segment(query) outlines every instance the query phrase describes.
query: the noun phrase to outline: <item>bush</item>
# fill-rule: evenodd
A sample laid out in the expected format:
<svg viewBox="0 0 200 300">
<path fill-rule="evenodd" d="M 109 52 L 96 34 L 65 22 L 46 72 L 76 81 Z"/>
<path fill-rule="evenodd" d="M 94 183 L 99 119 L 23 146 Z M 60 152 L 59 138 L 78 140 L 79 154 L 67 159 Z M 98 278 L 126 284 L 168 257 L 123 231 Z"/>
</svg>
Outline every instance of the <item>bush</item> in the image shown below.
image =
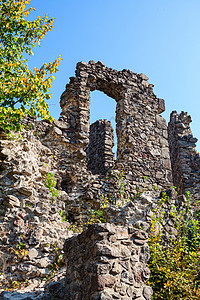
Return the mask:
<svg viewBox="0 0 200 300">
<path fill-rule="evenodd" d="M 200 299 L 200 259 L 200 214 L 198 208 L 197 210 L 198 200 L 195 207 L 188 193 L 184 201 L 180 206 L 173 204 L 171 200 L 164 194 L 154 210 L 154 213 L 151 222 L 151 230 L 149 243 L 150 247 L 151 258 L 149 263 L 149 267 L 151 271 L 150 284 L 154 291 L 153 299 L 159 300 L 163 299 L 167 300 L 196 299 Z"/>
</svg>

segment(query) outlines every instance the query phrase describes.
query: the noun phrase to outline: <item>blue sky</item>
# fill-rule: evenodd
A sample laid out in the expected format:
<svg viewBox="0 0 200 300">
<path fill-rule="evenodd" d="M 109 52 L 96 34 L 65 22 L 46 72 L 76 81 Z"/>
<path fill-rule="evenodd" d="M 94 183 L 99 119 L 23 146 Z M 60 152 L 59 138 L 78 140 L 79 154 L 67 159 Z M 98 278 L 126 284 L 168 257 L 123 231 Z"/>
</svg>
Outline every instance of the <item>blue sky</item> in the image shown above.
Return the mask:
<svg viewBox="0 0 200 300">
<path fill-rule="evenodd" d="M 168 121 L 171 110 L 186 111 L 192 116 L 193 121 L 191 125 L 194 136 L 200 139 L 200 103 L 199 87 L 200 83 L 200 0 L 194 0 L 78 0 L 32 0 L 31 5 L 37 10 L 31 15 L 43 15 L 48 12 L 49 17 L 55 17 L 54 28 L 41 43 L 41 47 L 34 50 L 35 55 L 30 61 L 30 67 L 39 67 L 42 63 L 52 61 L 60 54 L 63 58 L 51 90 L 50 111 L 54 118 L 58 118 L 60 113 L 59 100 L 61 95 L 70 76 L 74 76 L 75 66 L 78 61 L 101 60 L 108 66 L 118 70 L 129 69 L 134 72 L 146 74 L 149 78 L 149 82 L 155 85 L 154 92 L 159 97 L 165 99 L 166 111 L 163 115 Z M 109 98 L 102 93 L 94 91 L 91 95 L 91 122 L 101 118 L 106 118 L 113 121 L 115 114 L 115 101 Z M 198 149 L 200 152 L 200 145 L 198 141 Z"/>
</svg>

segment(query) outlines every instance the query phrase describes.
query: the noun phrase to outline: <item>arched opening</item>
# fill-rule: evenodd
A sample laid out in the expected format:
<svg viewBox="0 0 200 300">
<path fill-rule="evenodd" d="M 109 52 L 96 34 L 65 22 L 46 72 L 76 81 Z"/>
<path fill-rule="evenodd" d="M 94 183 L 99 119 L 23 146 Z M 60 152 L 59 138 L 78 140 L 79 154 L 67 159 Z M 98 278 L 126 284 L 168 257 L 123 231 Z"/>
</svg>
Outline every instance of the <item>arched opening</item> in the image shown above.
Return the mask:
<svg viewBox="0 0 200 300">
<path fill-rule="evenodd" d="M 90 141 L 88 147 L 87 153 L 88 157 L 88 167 L 94 174 L 98 174 L 105 173 L 106 170 L 110 168 L 113 163 L 117 150 L 116 122 L 115 121 L 116 101 L 102 92 L 96 90 L 90 93 Z"/>
</svg>

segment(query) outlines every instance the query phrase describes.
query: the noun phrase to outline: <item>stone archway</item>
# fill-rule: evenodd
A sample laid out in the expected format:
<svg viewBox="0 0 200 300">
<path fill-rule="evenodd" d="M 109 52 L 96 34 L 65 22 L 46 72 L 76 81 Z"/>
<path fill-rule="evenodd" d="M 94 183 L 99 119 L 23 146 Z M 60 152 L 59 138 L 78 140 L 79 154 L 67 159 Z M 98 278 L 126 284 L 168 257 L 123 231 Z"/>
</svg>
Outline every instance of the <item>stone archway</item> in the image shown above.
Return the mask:
<svg viewBox="0 0 200 300">
<path fill-rule="evenodd" d="M 70 83 L 66 86 L 66 90 L 61 97 L 62 118 L 63 116 L 69 125 L 68 136 L 70 142 L 74 147 L 74 155 L 77 159 L 85 161 L 86 156 L 86 149 L 88 149 L 90 128 L 90 92 L 96 90 L 100 91 L 112 98 L 118 103 L 124 96 L 125 90 L 120 81 L 118 81 L 118 71 L 107 68 L 105 66 L 102 62 L 95 63 L 91 61 L 87 64 L 83 62 L 77 64 L 76 77 L 70 77 Z M 105 127 L 111 132 L 110 122 L 106 121 L 104 122 L 96 123 L 96 128 Z M 109 143 L 112 144 L 111 140 Z"/>
</svg>

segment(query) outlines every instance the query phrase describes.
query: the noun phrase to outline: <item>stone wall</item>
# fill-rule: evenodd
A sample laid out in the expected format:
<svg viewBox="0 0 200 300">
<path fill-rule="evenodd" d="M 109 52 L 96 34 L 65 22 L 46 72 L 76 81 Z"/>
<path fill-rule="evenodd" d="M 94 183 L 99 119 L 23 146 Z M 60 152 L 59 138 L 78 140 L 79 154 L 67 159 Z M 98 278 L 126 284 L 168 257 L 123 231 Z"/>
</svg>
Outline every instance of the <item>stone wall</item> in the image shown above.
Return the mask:
<svg viewBox="0 0 200 300">
<path fill-rule="evenodd" d="M 9 140 L 2 132 L 0 138 L 0 239 L 0 265 L 4 275 L 0 277 L 0 290 L 4 287 L 8 287 L 12 286 L 12 282 L 22 282 L 30 284 L 34 283 L 35 287 L 40 285 L 44 278 L 51 275 L 51 267 L 56 261 L 57 257 L 61 252 L 65 239 L 72 236 L 72 232 L 68 231 L 69 223 L 62 221 L 62 212 L 65 212 L 65 203 L 67 196 L 66 192 L 60 191 L 59 197 L 55 203 L 53 196 L 49 195 L 49 190 L 45 185 L 45 178 L 50 171 L 56 173 L 56 163 L 52 157 L 52 153 L 49 148 L 45 147 L 34 135 L 32 131 L 22 131 L 20 136 L 14 134 Z"/>
<path fill-rule="evenodd" d="M 87 151 L 87 161 L 88 159 L 87 168 L 94 174 L 105 174 L 107 170 L 112 169 L 112 168 L 114 164 L 114 154 L 112 151 L 112 149 L 114 145 L 114 136 L 112 127 L 110 122 L 106 120 L 98 120 L 90 126 L 89 144 L 86 153 Z"/>
<path fill-rule="evenodd" d="M 62 214 L 66 214 L 67 217 L 72 223 L 81 219 L 84 220 L 84 215 L 88 213 L 88 207 L 98 206 L 98 199 L 94 197 L 97 195 L 101 201 L 101 191 L 112 193 L 113 198 L 119 198 L 119 193 L 117 189 L 116 178 L 118 178 L 119 171 L 112 171 L 110 175 L 110 180 L 106 181 L 105 176 L 93 175 L 87 170 L 84 171 L 80 174 L 73 173 L 71 169 L 70 180 L 74 181 L 78 176 L 82 179 L 81 186 L 82 190 L 79 190 L 79 195 L 84 196 L 84 189 L 90 194 L 84 198 L 74 196 L 69 189 L 69 192 L 63 184 L 63 180 L 66 179 L 66 168 L 69 162 L 64 156 L 63 152 L 68 156 L 69 152 L 68 143 L 65 139 L 64 131 L 66 127 L 62 121 L 56 121 L 52 124 L 28 118 L 24 122 L 26 129 L 18 135 L 14 135 L 9 139 L 2 132 L 0 138 L 1 176 L 0 180 L 1 210 L 0 222 L 1 227 L 0 258 L 5 274 L 2 278 L 2 286 L 8 285 L 14 282 L 19 282 L 27 280 L 29 284 L 34 283 L 34 287 L 41 286 L 44 278 L 51 275 L 51 271 L 50 266 L 56 262 L 57 256 L 61 251 L 64 240 L 72 235 L 72 231 L 68 231 L 69 223 L 62 220 Z M 58 182 L 59 196 L 55 203 L 48 189 L 45 185 L 45 179 L 49 171 L 53 173 Z M 85 220 L 87 220 L 87 215 L 85 215 Z M 94 199 L 90 198 L 92 194 Z M 81 178 L 81 174 L 85 175 Z"/>
<path fill-rule="evenodd" d="M 147 243 L 147 235 L 144 231 L 130 227 L 115 226 L 110 224 L 95 224 L 90 226 L 89 229 L 78 236 L 67 240 L 64 246 L 67 270 L 66 275 L 66 286 L 64 299 L 71 300 L 79 299 L 90 300 L 105 299 L 103 300 L 120 299 L 141 299 L 151 300 L 152 289 L 146 285 L 149 278 L 150 272 L 146 265 L 149 258 L 149 249 Z"/>
<path fill-rule="evenodd" d="M 44 277 L 50 275 L 49 266 L 53 264 L 66 239 L 74 234 L 68 231 L 69 226 L 85 224 L 91 216 L 91 210 L 98 210 L 107 201 L 105 212 L 106 221 L 116 225 L 93 225 L 84 233 L 67 241 L 64 246 L 67 258 L 67 276 L 66 299 L 75 299 L 73 294 L 78 285 L 79 297 L 92 297 L 96 299 L 109 299 L 111 293 L 115 299 L 151 299 L 151 289 L 145 285 L 149 274 L 146 265 L 148 258 L 148 248 L 146 242 L 146 232 L 138 229 L 149 230 L 151 208 L 158 198 L 143 190 L 164 189 L 172 185 L 177 186 L 180 193 L 189 190 L 198 196 L 200 188 L 200 157 L 195 148 L 196 139 L 192 136 L 189 124 L 192 119 L 185 113 L 172 113 L 169 125 L 169 145 L 166 121 L 160 114 L 165 110 L 164 100 L 157 98 L 153 92 L 153 88 L 144 74 L 136 74 L 129 70 L 118 71 L 108 68 L 101 62 L 77 63 L 76 77 L 71 77 L 61 98 L 62 112 L 60 118 L 52 123 L 28 118 L 23 120 L 25 127 L 20 136 L 14 135 L 9 140 L 4 133 L 0 131 L 0 259 L 6 276 L 0 279 L 3 284 L 28 279 L 40 283 Z M 99 90 L 116 100 L 117 146 L 117 157 L 115 161 L 112 151 L 113 143 L 113 133 L 110 123 L 106 120 L 100 120 L 90 126 L 90 91 Z M 49 172 L 53 173 L 57 181 L 59 196 L 55 203 L 45 184 L 45 179 Z M 169 155 L 169 146 L 171 154 L 172 170 Z M 69 222 L 63 222 L 64 214 Z M 140 196 L 134 196 L 139 191 Z"/>
<path fill-rule="evenodd" d="M 193 137 L 192 132 L 190 127 L 191 117 L 185 112 L 181 112 L 179 115 L 176 111 L 172 111 L 168 128 L 169 136 L 169 143 L 171 158 L 173 174 L 173 178 L 174 184 L 177 188 L 179 193 L 183 193 L 186 191 L 190 191 L 195 197 L 199 198 L 200 194 L 200 155 L 196 149 L 196 145 L 197 139 Z"/>
<path fill-rule="evenodd" d="M 138 189 L 138 186 L 142 186 L 144 181 L 144 176 L 149 176 L 149 184 L 154 183 L 161 187 L 167 187 L 172 185 L 171 166 L 170 162 L 167 135 L 167 127 L 165 119 L 159 114 L 165 110 L 164 104 L 164 100 L 157 98 L 153 92 L 152 85 L 147 82 L 148 78 L 143 74 L 136 74 L 129 70 L 125 70 L 119 71 L 108 68 L 101 62 L 90 61 L 89 63 L 81 62 L 77 64 L 76 73 L 76 77 L 71 77 L 70 81 L 61 97 L 61 105 L 62 111 L 61 116 L 67 126 L 65 133 L 69 143 L 69 148 L 71 152 L 71 163 L 79 175 L 79 169 L 86 170 L 87 165 L 86 152 L 89 142 L 90 101 L 90 91 L 97 90 L 101 91 L 116 100 L 117 104 L 116 113 L 117 153 L 116 168 L 122 168 L 126 174 L 127 184 L 127 189 L 133 193 Z"/>
<path fill-rule="evenodd" d="M 82 62 L 77 64 L 76 77 L 71 77 L 70 81 L 61 97 L 60 103 L 62 110 L 60 118 L 52 124 L 45 122 L 35 122 L 34 127 L 40 141 L 51 151 L 55 163 L 58 182 L 58 188 L 67 194 L 66 209 L 69 219 L 75 222 L 80 222 L 80 216 L 85 221 L 88 217 L 88 208 L 99 208 L 103 197 L 109 197 L 111 201 L 115 203 L 119 200 L 120 186 L 117 182 L 121 172 L 124 178 L 124 199 L 131 199 L 136 193 L 147 185 L 145 177 L 148 178 L 148 188 L 151 189 L 153 185 L 159 188 L 166 188 L 172 185 L 171 166 L 169 156 L 169 150 L 167 136 L 167 128 L 165 119 L 158 114 L 164 111 L 164 100 L 157 98 L 153 92 L 152 85 L 148 83 L 147 78 L 144 74 L 136 74 L 129 70 L 118 71 L 105 67 L 103 63 L 91 61 L 87 64 Z M 104 137 L 105 150 L 99 140 L 94 142 L 94 130 L 91 128 L 91 136 L 89 144 L 90 130 L 90 91 L 99 90 L 116 100 L 117 104 L 116 114 L 118 147 L 117 152 L 117 158 L 113 167 L 112 140 L 112 131 L 108 121 L 105 121 L 107 132 Z M 97 161 L 90 157 L 88 162 L 88 155 L 97 155 L 97 149 L 102 152 L 100 158 L 105 160 L 102 171 L 98 166 L 98 175 L 95 165 Z M 100 124 L 99 120 L 96 124 Z"/>
</svg>

